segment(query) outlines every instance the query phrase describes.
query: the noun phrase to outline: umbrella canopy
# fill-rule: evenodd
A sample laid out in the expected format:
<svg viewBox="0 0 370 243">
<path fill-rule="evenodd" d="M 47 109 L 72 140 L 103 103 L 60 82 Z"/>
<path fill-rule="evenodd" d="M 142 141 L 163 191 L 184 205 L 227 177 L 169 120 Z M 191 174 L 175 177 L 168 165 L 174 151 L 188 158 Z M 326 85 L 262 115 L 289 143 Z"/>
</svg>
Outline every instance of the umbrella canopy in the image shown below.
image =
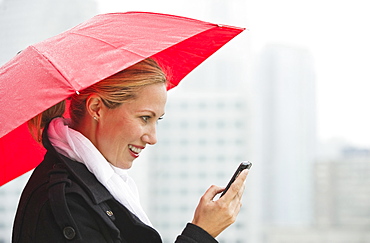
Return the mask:
<svg viewBox="0 0 370 243">
<path fill-rule="evenodd" d="M 245 29 L 219 25 L 183 17 L 163 14 L 143 12 L 128 12 L 98 15 L 87 21 L 67 31 L 41 42 L 28 47 L 0 68 L 0 185 L 32 169 L 40 163 L 45 152 L 32 138 L 28 131 L 26 122 L 33 117 L 66 98 L 128 67 L 149 57 L 154 58 L 169 75 L 168 89 L 175 87 L 187 74 L 234 37 Z"/>
</svg>

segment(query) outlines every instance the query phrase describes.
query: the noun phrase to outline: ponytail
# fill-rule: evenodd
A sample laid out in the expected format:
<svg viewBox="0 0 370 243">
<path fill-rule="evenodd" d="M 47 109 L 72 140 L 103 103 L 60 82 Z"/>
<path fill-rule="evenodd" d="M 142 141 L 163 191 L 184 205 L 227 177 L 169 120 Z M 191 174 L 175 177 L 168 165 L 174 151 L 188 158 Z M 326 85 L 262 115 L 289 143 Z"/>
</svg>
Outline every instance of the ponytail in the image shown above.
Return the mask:
<svg viewBox="0 0 370 243">
<path fill-rule="evenodd" d="M 53 118 L 62 116 L 64 114 L 65 110 L 65 101 L 63 101 L 53 106 L 41 113 L 31 119 L 27 122 L 28 128 L 34 140 L 35 140 L 39 143 L 42 144 L 42 134 L 43 130 L 47 123 L 51 121 Z"/>
</svg>

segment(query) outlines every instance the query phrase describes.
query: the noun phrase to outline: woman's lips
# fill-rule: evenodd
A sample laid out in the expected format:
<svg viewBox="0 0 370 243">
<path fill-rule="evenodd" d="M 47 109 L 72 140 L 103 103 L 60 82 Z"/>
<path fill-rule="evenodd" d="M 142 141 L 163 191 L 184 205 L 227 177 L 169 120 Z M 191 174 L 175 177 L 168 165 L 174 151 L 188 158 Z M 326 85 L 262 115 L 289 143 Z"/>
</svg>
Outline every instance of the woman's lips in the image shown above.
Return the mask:
<svg viewBox="0 0 370 243">
<path fill-rule="evenodd" d="M 135 158 L 139 157 L 139 153 L 146 147 L 131 145 L 132 144 L 128 145 L 129 151 L 131 155 Z"/>
</svg>

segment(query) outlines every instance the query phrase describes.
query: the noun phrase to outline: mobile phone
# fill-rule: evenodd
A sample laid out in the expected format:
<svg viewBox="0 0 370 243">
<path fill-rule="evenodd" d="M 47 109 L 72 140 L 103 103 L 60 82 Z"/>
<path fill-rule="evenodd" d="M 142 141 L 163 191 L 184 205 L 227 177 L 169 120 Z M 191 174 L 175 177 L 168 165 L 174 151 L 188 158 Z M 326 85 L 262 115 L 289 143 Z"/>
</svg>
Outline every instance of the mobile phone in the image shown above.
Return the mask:
<svg viewBox="0 0 370 243">
<path fill-rule="evenodd" d="M 235 172 L 233 176 L 230 180 L 225 189 L 220 196 L 221 197 L 225 194 L 230 187 L 233 182 L 234 182 L 241 172 L 245 169 L 250 169 L 252 165 L 252 163 L 248 161 L 244 161 L 242 162 L 241 162 L 239 166 Z"/>
</svg>

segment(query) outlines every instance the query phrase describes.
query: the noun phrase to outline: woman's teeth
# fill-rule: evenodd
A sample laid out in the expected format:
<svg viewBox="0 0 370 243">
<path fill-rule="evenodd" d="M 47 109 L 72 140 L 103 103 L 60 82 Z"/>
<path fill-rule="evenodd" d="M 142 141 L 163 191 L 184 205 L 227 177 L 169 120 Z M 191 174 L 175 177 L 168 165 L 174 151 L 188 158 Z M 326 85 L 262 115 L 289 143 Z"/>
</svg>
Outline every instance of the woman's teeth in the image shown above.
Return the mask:
<svg viewBox="0 0 370 243">
<path fill-rule="evenodd" d="M 136 153 L 140 153 L 142 150 L 142 149 L 135 147 L 131 145 L 128 146 L 128 147 L 132 152 Z"/>
</svg>

